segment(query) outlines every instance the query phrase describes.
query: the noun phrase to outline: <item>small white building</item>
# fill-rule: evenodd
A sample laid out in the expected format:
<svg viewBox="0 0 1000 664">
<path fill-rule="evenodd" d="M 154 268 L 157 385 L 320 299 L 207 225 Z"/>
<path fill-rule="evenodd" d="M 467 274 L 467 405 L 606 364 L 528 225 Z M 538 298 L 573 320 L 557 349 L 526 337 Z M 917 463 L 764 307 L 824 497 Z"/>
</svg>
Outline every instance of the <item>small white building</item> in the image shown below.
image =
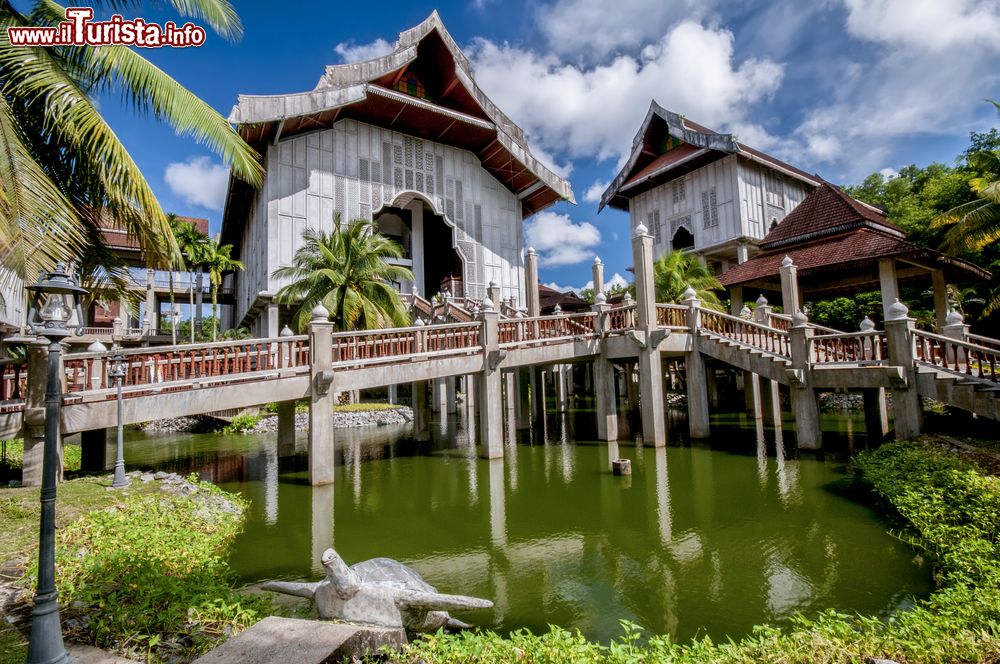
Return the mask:
<svg viewBox="0 0 1000 664">
<path fill-rule="evenodd" d="M 820 183 L 821 179 L 741 143 L 732 134 L 719 134 L 669 111 L 652 101 L 646 117 L 634 139 L 630 158 L 604 193 L 600 205 L 629 211 L 633 230 L 641 221 L 653 235 L 656 253 L 677 249 L 690 250 L 702 256 L 719 274 L 753 254 L 757 243 Z"/>
<path fill-rule="evenodd" d="M 414 288 L 425 298 L 446 290 L 453 295 L 482 299 L 491 280 L 500 286 L 501 296 L 525 304 L 522 219 L 560 200 L 574 200 L 569 184 L 534 159 L 522 131 L 489 100 L 474 82 L 471 65 L 434 13 L 420 25 L 400 34 L 393 53 L 366 62 L 329 66 L 313 91 L 277 96 L 241 96 L 229 117 L 243 137 L 263 155 L 267 176 L 258 191 L 231 178 L 223 219 L 221 243 L 232 243 L 247 269 L 235 275 L 235 313 L 231 324 L 246 326 L 257 335 L 276 335 L 287 314 L 274 301 L 274 295 L 285 283 L 270 276 L 276 268 L 289 264 L 307 228 L 332 231 L 336 215 L 344 222 L 357 218 L 374 219 L 381 232 L 397 240 L 405 250 L 403 264 L 412 269 L 417 283 L 396 284 L 406 294 Z"/>
</svg>

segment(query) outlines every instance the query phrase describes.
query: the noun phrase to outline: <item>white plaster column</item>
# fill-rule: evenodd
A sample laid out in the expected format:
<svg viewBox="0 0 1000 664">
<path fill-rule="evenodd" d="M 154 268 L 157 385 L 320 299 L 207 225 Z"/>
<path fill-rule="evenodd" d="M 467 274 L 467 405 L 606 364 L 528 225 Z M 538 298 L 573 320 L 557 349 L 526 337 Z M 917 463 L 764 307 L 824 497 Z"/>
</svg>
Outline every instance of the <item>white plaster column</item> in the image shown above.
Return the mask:
<svg viewBox="0 0 1000 664">
<path fill-rule="evenodd" d="M 266 334 L 267 338 L 275 338 L 279 336 L 279 305 L 274 301 L 268 303 L 266 310 Z"/>
<path fill-rule="evenodd" d="M 426 288 L 425 277 L 424 236 L 423 211 L 423 202 L 419 200 L 414 200 L 407 207 L 411 214 L 411 247 L 412 269 L 416 282 L 416 289 L 430 299 L 436 291 L 436 287 L 432 290 Z"/>
<path fill-rule="evenodd" d="M 394 405 L 398 403 L 398 387 L 396 384 L 392 384 L 387 387 L 387 402 Z"/>
<path fill-rule="evenodd" d="M 594 388 L 595 408 L 597 419 L 597 436 L 599 440 L 610 441 L 618 440 L 618 424 L 616 386 L 614 366 L 605 353 L 605 344 L 602 339 L 601 347 L 603 352 L 594 358 Z M 611 307 L 606 302 L 606 298 L 603 291 L 596 291 L 596 302 L 593 308 L 596 314 L 596 330 L 601 336 L 605 336 L 608 324 L 608 311 Z"/>
<path fill-rule="evenodd" d="M 557 402 L 557 412 L 565 412 L 568 408 L 568 395 L 566 382 L 565 365 L 553 365 L 552 372 L 555 384 L 555 390 Z"/>
<path fill-rule="evenodd" d="M 666 445 L 666 427 L 663 394 L 663 372 L 660 352 L 653 342 L 652 333 L 658 329 L 653 276 L 653 236 L 649 235 L 646 228 L 640 223 L 637 227 L 632 241 L 633 261 L 636 278 L 636 295 L 637 328 L 644 336 L 645 346 L 638 351 L 640 390 L 640 407 L 644 443 L 657 447 Z"/>
<path fill-rule="evenodd" d="M 592 267 L 593 291 L 596 299 L 596 294 L 604 294 L 604 266 L 599 256 L 595 256 Z"/>
<path fill-rule="evenodd" d="M 540 305 L 538 267 L 538 259 L 535 251 L 531 246 L 526 250 L 525 259 L 526 301 L 528 312 L 528 317 L 536 317 L 540 315 Z"/>
<path fill-rule="evenodd" d="M 517 405 L 516 414 L 517 428 L 520 430 L 529 429 L 531 425 L 531 419 L 532 409 L 530 388 L 531 380 L 530 375 L 532 370 L 523 368 L 517 370 Z"/>
<path fill-rule="evenodd" d="M 749 245 L 745 242 L 737 242 L 737 263 L 741 264 L 745 262 L 749 259 Z"/>
<path fill-rule="evenodd" d="M 294 455 L 295 451 L 295 435 L 296 431 L 295 420 L 295 401 L 286 401 L 277 403 L 277 449 L 279 457 L 286 457 Z"/>
<path fill-rule="evenodd" d="M 914 361 L 915 352 L 913 331 L 915 327 L 915 319 L 908 318 L 908 308 L 897 299 L 888 309 L 885 328 L 890 364 L 902 368 L 906 382 L 893 385 L 893 402 L 895 437 L 902 440 L 917 437 L 922 431 L 923 417 L 920 399 L 917 391 Z"/>
<path fill-rule="evenodd" d="M 432 381 L 432 401 L 431 410 L 439 415 L 442 420 L 446 419 L 447 409 L 447 392 L 444 378 L 437 378 Z"/>
<path fill-rule="evenodd" d="M 785 256 L 779 269 L 782 293 L 782 304 L 785 314 L 792 315 L 801 308 L 801 296 L 799 290 L 797 276 L 797 268 L 792 260 L 789 256 Z"/>
<path fill-rule="evenodd" d="M 150 330 L 154 330 L 160 328 L 160 322 L 159 313 L 156 301 L 156 296 L 154 288 L 155 283 L 154 279 L 155 271 L 151 268 L 147 268 L 147 279 L 145 303 L 145 319 L 146 323 L 143 327 L 144 334 L 149 334 Z"/>
<path fill-rule="evenodd" d="M 506 419 L 516 418 L 517 404 L 519 397 L 516 386 L 516 371 L 503 372 L 504 409 Z"/>
<path fill-rule="evenodd" d="M 413 413 L 413 434 L 416 441 L 425 441 L 430 440 L 429 413 L 427 393 L 427 381 L 416 381 L 411 384 L 411 402 Z"/>
<path fill-rule="evenodd" d="M 685 354 L 689 431 L 690 437 L 696 439 L 708 438 L 710 434 L 710 414 L 708 389 L 704 361 L 698 347 L 698 333 L 701 315 L 700 301 L 694 289 L 689 286 L 684 295 L 684 304 L 688 305 L 687 320 L 692 341 L 692 349 Z"/>
<path fill-rule="evenodd" d="M 311 377 L 309 431 L 309 478 L 312 485 L 331 484 L 334 480 L 335 454 L 333 419 L 334 400 L 332 362 L 332 336 L 333 324 L 329 319 L 329 313 L 321 304 L 313 309 L 309 326 L 310 344 L 310 373 Z"/>
<path fill-rule="evenodd" d="M 879 274 L 880 286 L 882 294 L 883 310 L 883 321 L 887 321 L 890 319 L 889 310 L 899 299 L 899 294 L 897 270 L 895 259 L 879 259 Z"/>
<path fill-rule="evenodd" d="M 446 396 L 446 412 L 449 414 L 457 414 L 457 376 L 449 376 L 444 379 Z"/>
<path fill-rule="evenodd" d="M 499 350 L 498 313 L 490 300 L 485 300 L 480 315 L 482 326 L 481 336 L 484 354 L 484 368 L 479 376 L 478 385 L 479 396 L 481 400 L 480 411 L 480 456 L 490 459 L 503 457 L 503 426 L 501 400 L 502 396 L 501 370 L 499 364 L 501 360 L 501 351 Z"/>
<path fill-rule="evenodd" d="M 814 335 L 814 328 L 809 327 L 807 317 L 801 310 L 797 310 L 793 316 L 793 323 L 789 333 L 789 342 L 791 354 L 792 368 L 796 375 L 790 387 L 791 404 L 795 421 L 797 445 L 800 449 L 820 449 L 822 445 L 822 435 L 820 426 L 818 401 L 816 393 L 812 386 L 809 352 L 809 339 Z"/>
</svg>

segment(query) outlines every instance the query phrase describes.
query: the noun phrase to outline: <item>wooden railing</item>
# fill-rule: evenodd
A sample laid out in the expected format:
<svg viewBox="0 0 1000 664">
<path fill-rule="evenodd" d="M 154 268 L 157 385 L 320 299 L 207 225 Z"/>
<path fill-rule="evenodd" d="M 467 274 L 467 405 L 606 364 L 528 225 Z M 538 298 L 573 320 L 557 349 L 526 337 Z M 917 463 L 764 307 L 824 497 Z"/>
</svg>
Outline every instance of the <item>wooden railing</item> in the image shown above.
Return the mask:
<svg viewBox="0 0 1000 664">
<path fill-rule="evenodd" d="M 499 341 L 500 345 L 515 345 L 534 342 L 591 336 L 595 335 L 595 328 L 596 314 L 591 312 L 557 316 L 549 316 L 501 320 L 498 325 Z"/>
<path fill-rule="evenodd" d="M 661 327 L 688 327 L 687 318 L 688 307 L 683 305 L 669 304 L 656 304 L 656 310 L 657 324 Z"/>
<path fill-rule="evenodd" d="M 0 359 L 0 401 L 22 400 L 25 395 L 27 376 L 27 358 L 10 358 L 8 359 Z"/>
<path fill-rule="evenodd" d="M 608 331 L 621 331 L 633 329 L 635 326 L 635 304 L 631 305 L 615 307 L 608 311 Z"/>
<path fill-rule="evenodd" d="M 973 343 L 961 341 L 948 337 L 919 330 L 914 330 L 915 352 L 917 361 L 957 373 L 984 380 L 1000 382 L 1000 350 Z"/>
<path fill-rule="evenodd" d="M 308 336 L 296 336 L 211 343 L 195 345 L 122 350 L 127 366 L 123 386 L 135 386 L 204 378 L 224 377 L 239 374 L 288 368 L 307 367 L 309 363 Z M 107 375 L 107 362 L 110 352 L 90 353 L 67 354 L 64 360 L 65 388 L 69 393 L 112 387 Z"/>
<path fill-rule="evenodd" d="M 789 337 L 787 332 L 758 323 L 715 311 L 702 310 L 701 315 L 702 330 L 736 341 L 744 345 L 785 357 L 790 357 Z"/>
<path fill-rule="evenodd" d="M 865 332 L 816 335 L 810 338 L 810 349 L 809 356 L 816 362 L 822 364 L 884 364 L 888 358 L 886 342 L 884 332 L 873 330 Z"/>
<path fill-rule="evenodd" d="M 82 335 L 107 336 L 111 336 L 114 328 L 110 326 L 95 326 L 93 327 L 85 327 L 81 328 L 80 333 Z"/>
<path fill-rule="evenodd" d="M 790 315 L 771 312 L 769 315 L 769 322 L 770 326 L 780 330 L 787 331 L 791 329 L 792 325 L 792 316 Z M 843 334 L 844 331 L 809 322 L 806 325 L 825 335 Z"/>
<path fill-rule="evenodd" d="M 358 332 L 334 333 L 333 338 L 333 363 L 389 359 L 427 352 L 442 353 L 473 350 L 481 347 L 480 333 L 481 323 L 460 323 L 444 325 L 386 329 Z"/>
<path fill-rule="evenodd" d="M 966 337 L 969 342 L 984 347 L 1000 351 L 1000 340 L 970 333 Z"/>
</svg>

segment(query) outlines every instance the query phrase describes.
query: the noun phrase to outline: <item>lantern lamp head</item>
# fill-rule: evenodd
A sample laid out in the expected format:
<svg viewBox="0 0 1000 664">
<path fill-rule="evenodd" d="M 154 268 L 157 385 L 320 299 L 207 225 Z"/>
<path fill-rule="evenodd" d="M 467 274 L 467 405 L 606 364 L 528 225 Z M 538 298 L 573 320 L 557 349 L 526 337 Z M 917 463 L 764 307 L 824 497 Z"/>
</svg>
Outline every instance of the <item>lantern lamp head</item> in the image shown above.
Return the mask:
<svg viewBox="0 0 1000 664">
<path fill-rule="evenodd" d="M 107 366 L 109 377 L 113 378 L 124 378 L 127 372 L 128 362 L 126 356 L 119 349 L 107 358 Z"/>
<path fill-rule="evenodd" d="M 30 305 L 27 322 L 35 334 L 53 340 L 79 334 L 83 327 L 82 298 L 89 292 L 79 286 L 77 280 L 70 275 L 63 263 L 59 263 L 52 272 L 42 273 L 36 283 L 25 287 L 30 294 Z"/>
</svg>

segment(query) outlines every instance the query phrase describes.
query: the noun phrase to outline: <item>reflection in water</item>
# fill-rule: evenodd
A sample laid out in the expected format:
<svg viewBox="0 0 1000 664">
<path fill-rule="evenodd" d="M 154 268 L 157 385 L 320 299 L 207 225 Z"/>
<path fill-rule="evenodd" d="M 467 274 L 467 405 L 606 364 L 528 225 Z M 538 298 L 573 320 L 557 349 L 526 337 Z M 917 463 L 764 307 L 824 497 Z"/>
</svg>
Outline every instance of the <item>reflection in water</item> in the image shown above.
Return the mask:
<svg viewBox="0 0 1000 664">
<path fill-rule="evenodd" d="M 247 583 L 274 578 L 319 578 L 321 552 L 335 543 L 348 563 L 385 555 L 409 564 L 442 591 L 490 597 L 496 608 L 460 617 L 502 632 L 522 627 L 545 632 L 549 623 L 582 630 L 587 637 L 605 640 L 620 634 L 620 618 L 681 640 L 697 635 L 740 637 L 761 621 L 830 608 L 885 616 L 931 588 L 927 572 L 912 566 L 913 551 L 886 534 L 886 526 L 867 509 L 828 490 L 843 473 L 842 465 L 810 457 L 793 458 L 778 444 L 773 456 L 748 420 L 746 430 L 719 431 L 720 449 L 701 444 L 658 448 L 572 439 L 592 424 L 592 415 L 551 417 L 552 441 L 534 433 L 533 444 L 506 443 L 503 460 L 478 459 L 473 424 L 461 413 L 451 417 L 444 436 L 422 444 L 406 438 L 407 426 L 338 430 L 335 485 L 310 487 L 305 456 L 277 461 L 273 436 L 134 436 L 127 446 L 127 463 L 198 472 L 251 501 L 246 529 L 234 544 L 229 561 Z M 624 456 L 633 462 L 632 483 L 611 474 L 610 460 Z M 775 482 L 769 481 L 771 463 L 776 464 Z"/>
</svg>

